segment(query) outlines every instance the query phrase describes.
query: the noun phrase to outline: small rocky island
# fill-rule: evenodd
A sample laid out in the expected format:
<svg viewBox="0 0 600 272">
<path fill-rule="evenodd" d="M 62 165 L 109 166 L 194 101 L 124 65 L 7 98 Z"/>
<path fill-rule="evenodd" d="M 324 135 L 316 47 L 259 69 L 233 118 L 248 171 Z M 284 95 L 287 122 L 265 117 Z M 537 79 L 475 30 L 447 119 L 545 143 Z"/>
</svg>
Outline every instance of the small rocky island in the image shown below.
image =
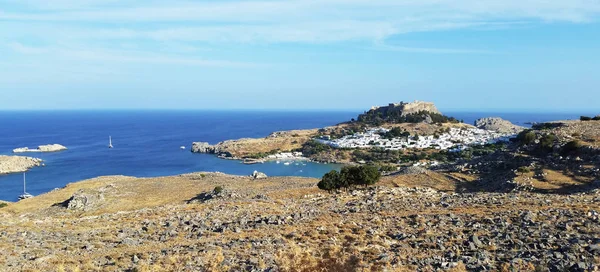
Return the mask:
<svg viewBox="0 0 600 272">
<path fill-rule="evenodd" d="M 67 147 L 64 146 L 59 144 L 51 144 L 47 145 L 42 145 L 37 147 L 39 148 L 35 149 L 31 149 L 27 147 L 17 148 L 13 150 L 13 153 L 17 153 L 36 152 L 56 152 L 60 151 L 67 150 Z"/>
<path fill-rule="evenodd" d="M 39 166 L 42 164 L 42 160 L 37 158 L 18 156 L 6 156 L 0 155 L 0 175 L 15 173 L 25 172 L 31 168 Z"/>
</svg>

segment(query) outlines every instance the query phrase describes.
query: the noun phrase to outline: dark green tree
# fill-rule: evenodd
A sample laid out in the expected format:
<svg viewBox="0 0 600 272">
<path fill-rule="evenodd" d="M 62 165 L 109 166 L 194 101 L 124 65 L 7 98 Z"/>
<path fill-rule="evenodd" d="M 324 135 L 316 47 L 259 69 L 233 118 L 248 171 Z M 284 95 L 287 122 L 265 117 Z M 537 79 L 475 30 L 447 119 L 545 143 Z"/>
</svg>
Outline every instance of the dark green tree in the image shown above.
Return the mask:
<svg viewBox="0 0 600 272">
<path fill-rule="evenodd" d="M 321 180 L 317 185 L 319 189 L 324 190 L 331 192 L 332 190 L 339 189 L 341 184 L 341 176 L 339 172 L 334 170 L 332 170 L 324 175 Z"/>
</svg>

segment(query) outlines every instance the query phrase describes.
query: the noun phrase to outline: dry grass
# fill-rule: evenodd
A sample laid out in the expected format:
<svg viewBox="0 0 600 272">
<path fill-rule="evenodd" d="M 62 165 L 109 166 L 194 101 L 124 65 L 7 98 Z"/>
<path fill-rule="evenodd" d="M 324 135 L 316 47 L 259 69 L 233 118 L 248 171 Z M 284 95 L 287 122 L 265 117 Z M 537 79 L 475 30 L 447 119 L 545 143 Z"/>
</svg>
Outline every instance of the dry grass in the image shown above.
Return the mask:
<svg viewBox="0 0 600 272">
<path fill-rule="evenodd" d="M 430 171 L 425 174 L 397 175 L 391 176 L 384 176 L 379 184 L 384 186 L 405 187 L 427 187 L 435 189 L 441 191 L 456 191 L 456 181 L 449 177 L 441 173 L 433 172 Z"/>
<path fill-rule="evenodd" d="M 529 210 L 545 210 L 549 207 L 526 197 L 508 201 L 501 205 L 484 206 L 474 202 L 464 206 L 459 202 L 447 209 L 437 205 L 417 205 L 428 196 L 415 194 L 395 198 L 384 210 L 372 212 L 365 210 L 355 213 L 335 213 L 330 207 L 344 208 L 347 203 L 360 200 L 361 196 L 349 194 L 329 195 L 315 188 L 316 179 L 288 177 L 279 177 L 260 180 L 214 173 L 196 173 L 178 176 L 157 178 L 104 177 L 71 184 L 63 189 L 17 203 L 0 210 L 9 220 L 1 220 L 0 227 L 10 232 L 25 230 L 30 233 L 60 233 L 74 237 L 89 235 L 87 239 L 76 239 L 66 242 L 60 238 L 46 239 L 44 247 L 52 249 L 52 256 L 37 256 L 45 252 L 28 249 L 29 253 L 43 260 L 27 262 L 28 267 L 39 267 L 41 271 L 121 271 L 134 267 L 141 271 L 185 271 L 189 262 L 200 262 L 206 271 L 229 271 L 243 269 L 226 262 L 231 259 L 246 260 L 256 259 L 256 267 L 268 268 L 264 261 L 268 253 L 282 271 L 416 271 L 420 267 L 391 266 L 391 259 L 381 258 L 382 254 L 397 255 L 404 262 L 411 257 L 442 253 L 436 251 L 434 244 L 424 244 L 424 248 L 393 247 L 387 233 L 399 231 L 424 239 L 438 235 L 435 225 L 428 229 L 421 227 L 437 215 L 455 214 L 481 220 L 499 212 Z M 247 217 L 295 213 L 307 204 L 321 213 L 290 224 L 260 226 L 253 228 L 243 228 L 239 231 L 227 230 L 221 232 L 207 231 L 200 237 L 187 237 L 183 231 L 165 241 L 154 239 L 167 229 L 165 220 L 187 215 L 196 216 L 203 221 L 227 220 L 240 214 L 250 213 Z M 431 172 L 426 174 L 384 177 L 379 186 L 425 186 L 453 192 L 457 182 L 471 182 L 475 177 L 456 173 L 448 174 Z M 105 205 L 88 212 L 67 211 L 62 207 L 60 215 L 52 214 L 52 205 L 65 200 L 78 190 L 97 191 L 107 187 L 105 194 Z M 200 193 L 212 190 L 217 184 L 244 197 L 187 204 L 188 200 Z M 149 231 L 127 236 L 146 239 L 143 244 L 121 244 L 120 231 L 126 230 L 139 231 L 144 220 L 157 223 Z M 553 201 L 547 204 L 568 209 L 587 211 L 598 207 L 587 202 Z M 0 251 L 10 253 L 0 256 L 0 266 L 8 254 L 20 254 L 12 243 L 0 243 Z M 267 254 L 264 250 L 264 245 L 256 242 L 280 240 Z M 448 271 L 466 271 L 465 265 L 460 263 Z M 85 241 L 95 245 L 94 250 L 82 250 Z M 516 269 L 527 270 L 532 267 L 528 264 L 517 264 Z M 253 199 L 256 194 L 267 195 L 266 199 Z M 134 265 L 131 258 L 135 255 L 140 260 Z M 393 195 L 380 195 L 378 199 L 387 199 Z M 440 203 L 436 194 L 432 203 Z M 111 264 L 98 263 L 108 259 Z"/>
<path fill-rule="evenodd" d="M 12 204 L 0 210 L 0 213 L 20 214 L 47 211 L 52 211 L 53 206 L 69 199 L 78 191 L 91 192 L 102 192 L 104 199 L 103 204 L 97 209 L 80 214 L 83 215 L 93 215 L 135 210 L 160 206 L 168 204 L 183 204 L 204 192 L 212 191 L 216 185 L 232 191 L 240 190 L 251 192 L 267 194 L 271 192 L 276 192 L 273 196 L 279 198 L 296 197 L 305 192 L 303 188 L 312 186 L 317 183 L 316 179 L 293 177 L 287 178 L 277 177 L 260 180 L 254 180 L 248 177 L 209 173 L 198 173 L 178 176 L 151 178 L 140 178 L 120 176 L 101 177 L 69 184 L 65 188 L 28 199 Z M 282 190 L 286 185 L 291 191 Z"/>
<path fill-rule="evenodd" d="M 542 180 L 534 177 L 535 174 L 533 172 L 529 173 L 525 173 L 521 174 L 515 178 L 515 181 L 522 183 L 530 183 L 536 189 L 544 191 L 557 191 L 568 188 L 574 186 L 579 186 L 588 184 L 595 180 L 591 177 L 583 176 L 577 176 L 567 171 L 559 171 L 548 169 L 542 169 L 543 173 L 545 173 L 545 178 Z"/>
<path fill-rule="evenodd" d="M 255 154 L 262 153 L 266 153 L 274 151 L 290 151 L 301 148 L 303 144 L 308 141 L 317 134 L 317 129 L 312 129 L 310 130 L 294 130 L 282 132 L 278 135 L 274 137 L 256 138 L 246 138 L 226 141 L 218 144 L 222 151 L 231 153 L 235 157 L 244 157 Z"/>
</svg>

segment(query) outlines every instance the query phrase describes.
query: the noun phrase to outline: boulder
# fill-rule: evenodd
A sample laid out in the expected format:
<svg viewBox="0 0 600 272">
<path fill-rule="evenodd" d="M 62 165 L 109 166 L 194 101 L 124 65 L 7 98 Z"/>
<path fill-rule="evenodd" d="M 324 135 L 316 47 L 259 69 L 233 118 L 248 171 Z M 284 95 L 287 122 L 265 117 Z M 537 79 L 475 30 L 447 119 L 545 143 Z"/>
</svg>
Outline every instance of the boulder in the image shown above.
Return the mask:
<svg viewBox="0 0 600 272">
<path fill-rule="evenodd" d="M 267 178 L 267 175 L 261 172 L 259 172 L 255 170 L 251 176 L 252 178 L 257 179 L 263 179 Z"/>
<path fill-rule="evenodd" d="M 66 207 L 70 210 L 78 210 L 87 211 L 92 209 L 102 204 L 104 200 L 104 195 L 100 193 L 86 193 L 82 190 L 78 190 L 68 201 Z"/>
</svg>

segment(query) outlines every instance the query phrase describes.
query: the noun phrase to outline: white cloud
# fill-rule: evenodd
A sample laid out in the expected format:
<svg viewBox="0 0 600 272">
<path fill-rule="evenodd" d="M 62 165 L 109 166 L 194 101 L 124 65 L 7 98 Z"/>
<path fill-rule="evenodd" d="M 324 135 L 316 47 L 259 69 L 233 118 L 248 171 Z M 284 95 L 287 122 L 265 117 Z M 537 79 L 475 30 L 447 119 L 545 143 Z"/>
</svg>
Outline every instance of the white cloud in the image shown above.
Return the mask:
<svg viewBox="0 0 600 272">
<path fill-rule="evenodd" d="M 241 0 L 221 1 L 153 1 L 81 0 L 77 1 L 59 0 L 54 1 L 38 0 L 0 0 L 6 6 L 0 12 L 0 20 L 4 25 L 11 24 L 11 28 L 0 29 L 0 39 L 19 40 L 24 37 L 34 37 L 52 43 L 65 40 L 71 42 L 95 44 L 99 41 L 126 43 L 130 41 L 144 40 L 171 43 L 199 42 L 215 44 L 226 43 L 331 43 L 349 41 L 360 41 L 377 44 L 385 44 L 385 40 L 397 35 L 414 32 L 439 31 L 469 28 L 480 28 L 509 27 L 514 24 L 556 22 L 580 23 L 595 20 L 600 14 L 600 0 L 434 0 L 333 0 L 245 1 Z M 480 50 L 395 47 L 386 50 L 428 53 L 476 53 Z M 23 52 L 33 49 L 12 45 L 13 49 Z M 198 59 L 197 63 L 218 64 Z M 142 61 L 134 58 L 130 61 Z"/>
</svg>

